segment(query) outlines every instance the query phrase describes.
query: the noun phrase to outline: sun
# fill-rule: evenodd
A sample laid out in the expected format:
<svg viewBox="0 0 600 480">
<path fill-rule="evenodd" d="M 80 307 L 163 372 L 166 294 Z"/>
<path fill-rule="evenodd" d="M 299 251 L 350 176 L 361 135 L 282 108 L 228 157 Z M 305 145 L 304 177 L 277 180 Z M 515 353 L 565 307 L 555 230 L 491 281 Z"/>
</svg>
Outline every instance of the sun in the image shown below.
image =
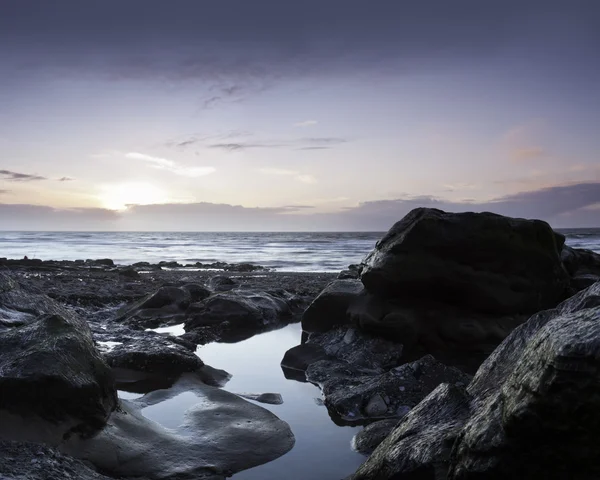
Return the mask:
<svg viewBox="0 0 600 480">
<path fill-rule="evenodd" d="M 102 192 L 98 196 L 104 208 L 115 210 L 126 210 L 128 206 L 137 205 L 143 205 L 164 203 L 168 202 L 168 198 L 164 191 L 152 184 L 140 182 L 127 182 L 127 183 L 108 185 L 102 188 Z"/>
</svg>

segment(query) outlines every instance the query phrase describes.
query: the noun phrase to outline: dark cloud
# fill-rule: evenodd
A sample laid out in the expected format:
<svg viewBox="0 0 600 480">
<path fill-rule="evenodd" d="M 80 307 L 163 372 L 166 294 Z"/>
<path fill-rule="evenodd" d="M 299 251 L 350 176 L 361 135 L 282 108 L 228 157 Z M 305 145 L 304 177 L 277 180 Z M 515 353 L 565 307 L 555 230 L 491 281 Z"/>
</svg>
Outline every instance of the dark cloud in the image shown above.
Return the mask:
<svg viewBox="0 0 600 480">
<path fill-rule="evenodd" d="M 48 179 L 45 177 L 33 174 L 28 174 L 6 170 L 0 170 L 0 175 L 4 180 L 18 182 L 39 181 L 44 180 Z"/>
<path fill-rule="evenodd" d="M 215 85 L 212 95 L 203 101 L 207 109 L 226 99 L 244 98 L 247 88 L 261 88 L 266 80 L 305 75 L 354 72 L 368 68 L 383 70 L 394 68 L 405 72 L 460 66 L 462 60 L 476 64 L 489 61 L 507 49 L 524 57 L 531 55 L 551 65 L 558 56 L 591 67 L 600 35 L 598 5 L 595 0 L 510 0 L 491 2 L 472 0 L 405 2 L 365 2 L 361 0 L 305 0 L 301 2 L 274 0 L 232 0 L 224 2 L 199 2 L 195 0 L 179 0 L 175 6 L 160 0 L 105 0 L 101 2 L 82 2 L 78 0 L 28 0 L 3 3 L 0 19 L 0 44 L 7 46 L 1 58 L 9 68 L 29 69 L 38 68 L 78 70 L 116 78 L 147 78 L 155 80 L 203 80 Z"/>
<path fill-rule="evenodd" d="M 85 208 L 61 209 L 44 206 L 21 204 L 0 204 L 0 223 L 3 230 L 32 230 L 45 231 L 68 230 L 110 230 L 119 228 L 120 217 L 118 213 L 111 210 L 96 208 Z"/>
<path fill-rule="evenodd" d="M 60 182 L 74 181 L 74 178 L 65 176 L 60 178 L 57 180 Z"/>
</svg>

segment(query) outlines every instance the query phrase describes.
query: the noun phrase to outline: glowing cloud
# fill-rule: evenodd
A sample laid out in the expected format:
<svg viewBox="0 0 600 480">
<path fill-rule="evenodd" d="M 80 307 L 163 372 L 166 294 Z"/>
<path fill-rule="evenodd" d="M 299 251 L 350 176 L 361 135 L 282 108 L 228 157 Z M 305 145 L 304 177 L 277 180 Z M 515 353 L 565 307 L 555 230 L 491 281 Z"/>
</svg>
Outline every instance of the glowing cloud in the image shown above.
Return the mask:
<svg viewBox="0 0 600 480">
<path fill-rule="evenodd" d="M 210 166 L 194 167 L 184 167 L 173 161 L 168 159 L 153 156 L 137 152 L 130 152 L 124 155 L 130 159 L 140 160 L 150 164 L 154 168 L 165 170 L 169 171 L 177 175 L 191 177 L 196 177 L 208 175 L 215 172 L 216 168 Z"/>
</svg>

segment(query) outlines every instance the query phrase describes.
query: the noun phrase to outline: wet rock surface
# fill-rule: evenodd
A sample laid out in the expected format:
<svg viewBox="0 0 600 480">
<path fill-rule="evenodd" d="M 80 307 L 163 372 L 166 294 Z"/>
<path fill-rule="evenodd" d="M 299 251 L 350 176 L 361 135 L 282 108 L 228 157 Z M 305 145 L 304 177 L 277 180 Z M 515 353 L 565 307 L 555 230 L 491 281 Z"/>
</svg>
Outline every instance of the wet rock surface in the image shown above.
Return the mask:
<svg viewBox="0 0 600 480">
<path fill-rule="evenodd" d="M 0 332 L 0 410 L 11 415 L 30 417 L 38 417 L 57 424 L 62 421 L 63 435 L 67 436 L 73 433 L 88 435 L 100 429 L 116 406 L 117 398 L 111 371 L 94 345 L 91 332 L 86 322 L 73 313 L 65 309 L 48 297 L 22 289 L 14 280 L 3 275 L 0 299 L 1 316 L 11 318 L 13 311 L 24 315 L 19 322 L 4 323 L 5 329 Z"/>
<path fill-rule="evenodd" d="M 111 416 L 107 428 L 91 439 L 83 440 L 74 439 L 63 444 L 62 450 L 66 453 L 90 462 L 111 476 L 139 476 L 157 480 L 172 478 L 223 479 L 238 471 L 270 461 L 286 453 L 294 444 L 294 437 L 288 425 L 263 408 L 246 401 L 238 396 L 185 376 L 170 389 L 153 392 L 135 401 L 121 401 L 121 408 Z M 183 391 L 192 392 L 198 396 L 198 403 L 185 412 L 182 424 L 174 429 L 168 429 L 143 417 L 143 409 L 177 395 Z"/>
<path fill-rule="evenodd" d="M 352 447 L 360 453 L 368 455 L 372 453 L 378 445 L 382 443 L 385 439 L 394 429 L 399 424 L 399 419 L 388 419 L 377 421 L 368 425 L 355 435 L 352 442 Z"/>
<path fill-rule="evenodd" d="M 325 399 L 324 403 L 333 414 L 346 421 L 355 421 L 370 418 L 401 418 L 441 383 L 465 385 L 469 382 L 470 377 L 457 369 L 443 365 L 431 356 L 426 356 L 419 360 L 399 366 L 382 373 L 343 362 L 323 360 L 311 365 L 306 373 L 307 380 L 321 387 Z"/>
<path fill-rule="evenodd" d="M 109 480 L 113 479 L 97 472 L 81 461 L 60 453 L 55 449 L 39 444 L 11 441 L 0 441 L 0 479 L 5 480 L 99 480 Z M 134 480 L 144 480 L 142 477 Z"/>
<path fill-rule="evenodd" d="M 597 478 L 600 473 L 599 454 L 600 417 L 598 413 L 600 357 L 600 282 L 554 308 L 536 314 L 512 333 L 482 365 L 466 390 L 458 386 L 441 385 L 416 407 L 408 415 L 356 473 L 353 479 L 406 478 L 439 478 L 460 479 Z"/>
</svg>

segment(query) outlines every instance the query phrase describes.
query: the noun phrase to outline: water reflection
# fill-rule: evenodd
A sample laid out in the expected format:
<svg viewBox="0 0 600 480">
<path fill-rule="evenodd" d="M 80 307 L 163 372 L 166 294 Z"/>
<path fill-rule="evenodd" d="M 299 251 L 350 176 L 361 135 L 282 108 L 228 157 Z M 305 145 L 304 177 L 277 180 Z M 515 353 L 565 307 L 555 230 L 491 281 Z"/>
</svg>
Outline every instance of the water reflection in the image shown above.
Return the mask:
<svg viewBox="0 0 600 480">
<path fill-rule="evenodd" d="M 281 360 L 288 349 L 300 343 L 301 331 L 299 324 L 292 324 L 280 330 L 265 333 L 235 344 L 210 344 L 199 347 L 197 352 L 205 363 L 232 373 L 232 378 L 225 388 L 234 393 L 249 392 L 253 393 L 276 392 L 283 396 L 284 403 L 280 405 L 260 405 L 270 410 L 289 424 L 296 438 L 295 447 L 287 454 L 272 462 L 234 475 L 235 480 L 263 480 L 284 478 L 294 480 L 313 478 L 323 480 L 338 480 L 352 474 L 365 458 L 352 451 L 350 445 L 353 435 L 358 431 L 358 427 L 341 427 L 334 424 L 322 403 L 320 390 L 314 385 L 286 379 L 280 367 Z"/>
</svg>

